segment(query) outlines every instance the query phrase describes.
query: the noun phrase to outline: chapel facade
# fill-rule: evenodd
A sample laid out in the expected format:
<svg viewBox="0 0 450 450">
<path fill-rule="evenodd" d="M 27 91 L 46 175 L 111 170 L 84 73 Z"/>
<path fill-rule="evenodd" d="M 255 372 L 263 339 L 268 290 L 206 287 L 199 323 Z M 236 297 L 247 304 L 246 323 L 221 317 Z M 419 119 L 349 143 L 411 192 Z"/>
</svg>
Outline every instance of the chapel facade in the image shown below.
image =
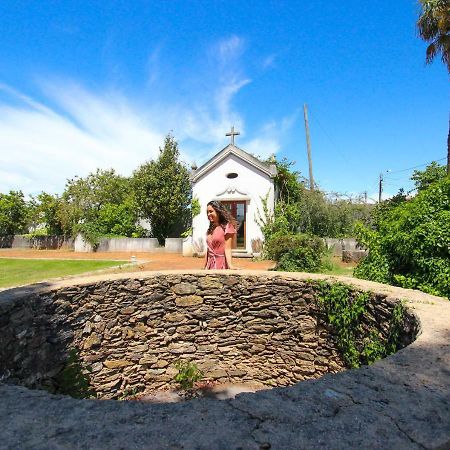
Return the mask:
<svg viewBox="0 0 450 450">
<path fill-rule="evenodd" d="M 192 171 L 191 176 L 193 196 L 198 198 L 201 208 L 201 213 L 193 219 L 193 245 L 198 249 L 206 249 L 205 240 L 209 224 L 206 214 L 207 203 L 212 200 L 220 201 L 228 208 L 236 219 L 238 225 L 237 234 L 233 241 L 233 255 L 250 256 L 259 249 L 258 242 L 262 242 L 263 236 L 258 221 L 258 214 L 263 215 L 263 205 L 262 200 L 266 198 L 269 211 L 273 212 L 275 199 L 274 178 L 277 173 L 275 164 L 263 162 L 238 147 L 234 143 L 234 136 L 238 134 L 232 128 L 231 133 L 226 134 L 231 137 L 231 142 L 200 167 Z"/>
</svg>

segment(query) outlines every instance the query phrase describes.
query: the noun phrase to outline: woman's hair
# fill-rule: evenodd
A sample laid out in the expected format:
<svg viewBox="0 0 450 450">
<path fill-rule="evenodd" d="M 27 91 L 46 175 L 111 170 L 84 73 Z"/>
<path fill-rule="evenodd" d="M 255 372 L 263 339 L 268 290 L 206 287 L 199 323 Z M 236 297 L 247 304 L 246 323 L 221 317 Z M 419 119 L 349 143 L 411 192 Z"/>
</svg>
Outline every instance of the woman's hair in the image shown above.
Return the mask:
<svg viewBox="0 0 450 450">
<path fill-rule="evenodd" d="M 222 203 L 218 201 L 211 201 L 206 205 L 212 207 L 216 212 L 218 216 L 219 224 L 224 226 L 228 223 L 231 223 L 236 228 L 236 220 Z M 215 228 L 214 224 L 211 222 L 208 229 L 207 234 L 211 234 Z"/>
</svg>

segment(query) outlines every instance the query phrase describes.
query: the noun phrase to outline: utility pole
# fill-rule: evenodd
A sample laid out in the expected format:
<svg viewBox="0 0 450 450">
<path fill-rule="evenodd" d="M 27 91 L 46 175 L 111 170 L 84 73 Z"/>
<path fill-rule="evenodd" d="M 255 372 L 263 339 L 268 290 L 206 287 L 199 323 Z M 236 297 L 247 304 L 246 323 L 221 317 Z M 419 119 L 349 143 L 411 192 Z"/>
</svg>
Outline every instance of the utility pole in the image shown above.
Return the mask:
<svg viewBox="0 0 450 450">
<path fill-rule="evenodd" d="M 314 190 L 314 181 L 313 177 L 312 164 L 311 152 L 310 141 L 309 128 L 308 121 L 307 106 L 308 105 L 304 104 L 304 115 L 305 125 L 306 135 L 307 151 L 309 167 L 309 180 L 310 190 Z"/>
<path fill-rule="evenodd" d="M 381 203 L 382 194 L 383 186 L 383 173 L 380 173 L 379 178 L 379 188 L 378 203 Z"/>
<path fill-rule="evenodd" d="M 450 179 L 450 118 L 449 120 L 449 130 L 447 142 L 447 175 Z"/>
</svg>

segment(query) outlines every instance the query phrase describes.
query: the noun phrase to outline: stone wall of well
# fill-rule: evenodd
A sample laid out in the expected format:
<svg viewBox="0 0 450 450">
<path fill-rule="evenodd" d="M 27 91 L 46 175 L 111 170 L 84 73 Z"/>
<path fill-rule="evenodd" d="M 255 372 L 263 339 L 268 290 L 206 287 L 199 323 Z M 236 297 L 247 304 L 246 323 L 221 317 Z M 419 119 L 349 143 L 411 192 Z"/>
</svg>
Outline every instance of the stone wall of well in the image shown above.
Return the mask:
<svg viewBox="0 0 450 450">
<path fill-rule="evenodd" d="M 141 279 L 122 279 L 67 287 L 0 302 L 0 379 L 6 382 L 53 389 L 53 378 L 61 369 L 68 350 L 74 347 L 79 349 L 83 361 L 91 366 L 91 383 L 100 398 L 117 398 L 131 391 L 135 392 L 172 385 L 176 370 L 173 365 L 179 358 L 196 362 L 207 380 L 259 383 L 270 386 L 286 386 L 307 379 L 342 370 L 343 364 L 330 333 L 319 318 L 314 282 L 275 277 L 212 274 L 188 275 L 157 275 Z M 373 295 L 369 321 L 385 333 L 393 305 L 386 297 Z"/>
</svg>

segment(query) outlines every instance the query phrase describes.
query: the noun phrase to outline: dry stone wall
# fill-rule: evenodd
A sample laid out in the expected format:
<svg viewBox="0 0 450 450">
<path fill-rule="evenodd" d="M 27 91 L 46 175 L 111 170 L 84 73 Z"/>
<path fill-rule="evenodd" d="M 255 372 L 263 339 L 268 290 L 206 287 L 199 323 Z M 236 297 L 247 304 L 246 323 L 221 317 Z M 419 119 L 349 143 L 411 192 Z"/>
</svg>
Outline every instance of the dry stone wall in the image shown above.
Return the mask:
<svg viewBox="0 0 450 450">
<path fill-rule="evenodd" d="M 227 275 L 157 275 L 141 279 L 121 279 L 68 287 L 0 302 L 0 380 L 32 387 L 54 388 L 53 378 L 62 368 L 70 348 L 78 348 L 83 362 L 91 366 L 91 383 L 99 398 L 118 398 L 130 393 L 173 385 L 176 360 L 185 359 L 195 362 L 205 375 L 205 379 L 223 382 L 248 382 L 271 386 L 288 386 L 305 379 L 317 378 L 326 373 L 342 371 L 343 365 L 330 332 L 319 319 L 314 282 L 278 277 Z M 382 330 L 386 328 L 393 305 L 384 296 L 372 297 L 372 321 Z"/>
</svg>

